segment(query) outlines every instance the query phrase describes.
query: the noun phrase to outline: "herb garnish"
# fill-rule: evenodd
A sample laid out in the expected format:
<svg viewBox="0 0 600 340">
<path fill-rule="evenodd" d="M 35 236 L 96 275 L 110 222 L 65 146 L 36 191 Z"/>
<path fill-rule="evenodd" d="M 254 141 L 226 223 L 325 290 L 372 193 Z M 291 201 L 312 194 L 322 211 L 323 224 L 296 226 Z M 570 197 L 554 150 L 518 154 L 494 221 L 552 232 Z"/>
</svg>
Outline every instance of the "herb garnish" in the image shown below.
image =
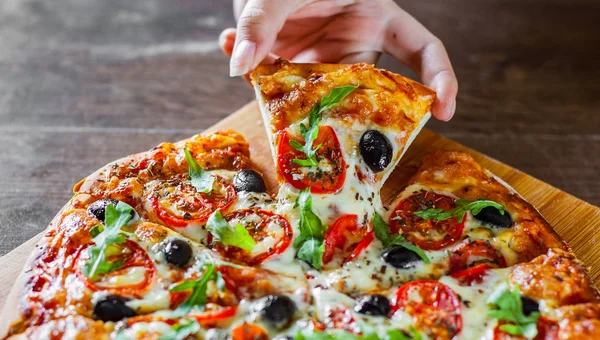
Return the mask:
<svg viewBox="0 0 600 340">
<path fill-rule="evenodd" d="M 326 331 L 312 331 L 309 333 L 304 333 L 300 330 L 295 337 L 296 340 L 336 340 L 340 339 L 359 340 L 422 340 L 422 335 L 412 327 L 411 328 L 410 338 L 406 333 L 400 330 L 393 329 L 389 329 L 384 337 L 380 337 L 375 331 L 363 332 L 361 336 L 341 329 L 334 329 Z"/>
<path fill-rule="evenodd" d="M 472 201 L 465 199 L 457 199 L 455 203 L 457 207 L 453 209 L 445 211 L 440 208 L 431 208 L 426 210 L 413 212 L 413 214 L 424 219 L 439 221 L 455 217 L 460 224 L 463 220 L 465 215 L 469 210 L 474 215 L 478 214 L 483 208 L 491 206 L 497 209 L 503 216 L 505 212 L 503 206 L 496 202 L 484 199 L 479 199 Z"/>
<path fill-rule="evenodd" d="M 159 340 L 182 340 L 186 339 L 191 335 L 198 333 L 201 329 L 200 325 L 196 320 L 192 319 L 186 319 L 182 319 L 176 324 L 172 326 L 172 333 L 167 334 L 160 337 Z"/>
<path fill-rule="evenodd" d="M 188 163 L 189 169 L 190 184 L 199 192 L 202 193 L 209 193 L 212 191 L 215 180 L 215 178 L 205 171 L 195 160 L 188 149 L 184 148 L 183 150 L 185 155 L 186 162 Z"/>
<path fill-rule="evenodd" d="M 212 262 L 208 263 L 206 261 L 200 265 L 200 272 L 203 272 L 201 279 L 191 280 L 186 280 L 171 288 L 168 292 L 182 292 L 191 290 L 191 294 L 186 299 L 183 303 L 178 306 L 176 312 L 187 313 L 196 307 L 201 311 L 203 310 L 206 304 L 206 295 L 209 282 L 214 281 L 218 289 L 225 292 L 225 283 L 220 272 L 217 272 L 215 266 Z"/>
<path fill-rule="evenodd" d="M 389 226 L 378 213 L 375 213 L 372 220 L 373 229 L 376 237 L 380 240 L 385 248 L 396 246 L 400 246 L 410 250 L 414 252 L 422 259 L 424 263 L 429 264 L 430 260 L 426 254 L 422 249 L 415 245 L 407 241 L 402 235 L 398 234 L 391 235 Z"/>
<path fill-rule="evenodd" d="M 511 335 L 520 335 L 532 340 L 537 334 L 537 323 L 540 316 L 540 312 L 533 312 L 528 316 L 524 315 L 522 307 L 522 301 L 518 284 L 511 291 L 507 282 L 504 282 L 488 298 L 487 302 L 497 308 L 488 311 L 488 315 L 502 321 L 507 321 L 511 323 L 499 325 L 499 329 Z"/>
<path fill-rule="evenodd" d="M 112 262 L 107 260 L 107 250 L 110 246 L 124 243 L 130 234 L 120 229 L 127 224 L 132 216 L 133 208 L 124 202 L 119 202 L 115 207 L 111 202 L 105 207 L 105 214 L 104 225 L 97 225 L 90 230 L 90 234 L 93 238 L 94 245 L 88 248 L 89 259 L 84 265 L 83 272 L 86 277 L 94 279 L 97 275 L 108 273 L 120 268 L 125 260 L 121 260 Z"/>
<path fill-rule="evenodd" d="M 322 223 L 320 219 L 312 210 L 312 197 L 309 187 L 300 191 L 299 195 L 296 200 L 294 208 L 300 207 L 300 219 L 299 224 L 300 234 L 294 242 L 294 247 L 298 249 L 297 257 L 307 262 L 317 269 L 320 269 L 322 264 L 322 257 L 324 250 L 324 233 L 327 228 Z"/>
<path fill-rule="evenodd" d="M 239 223 L 232 227 L 222 215 L 220 211 L 216 210 L 208 219 L 206 224 L 206 228 L 213 236 L 218 241 L 225 245 L 234 246 L 249 251 L 251 251 L 255 245 L 255 240 L 250 235 L 247 229 Z"/>
<path fill-rule="evenodd" d="M 293 159 L 293 162 L 301 166 L 313 167 L 318 165 L 316 158 L 316 152 L 321 146 L 321 144 L 317 145 L 313 150 L 313 141 L 317 138 L 319 129 L 318 125 L 321 118 L 321 113 L 337 105 L 358 86 L 347 85 L 334 88 L 329 94 L 324 96 L 319 103 L 313 107 L 309 115 L 309 125 L 307 128 L 302 122 L 299 127 L 306 144 L 302 145 L 294 140 L 290 140 L 290 145 L 299 151 L 303 152 L 307 157 L 307 159 Z"/>
</svg>

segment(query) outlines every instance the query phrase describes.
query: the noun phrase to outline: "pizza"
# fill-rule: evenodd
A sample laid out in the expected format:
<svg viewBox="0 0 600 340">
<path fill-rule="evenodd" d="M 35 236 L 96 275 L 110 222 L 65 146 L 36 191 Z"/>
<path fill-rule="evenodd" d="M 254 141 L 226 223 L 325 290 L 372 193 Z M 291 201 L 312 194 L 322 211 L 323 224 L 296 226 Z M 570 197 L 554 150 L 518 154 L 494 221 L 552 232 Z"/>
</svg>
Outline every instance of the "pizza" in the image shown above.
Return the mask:
<svg viewBox="0 0 600 340">
<path fill-rule="evenodd" d="M 219 131 L 195 136 L 176 143 L 163 143 L 149 151 L 111 162 L 74 186 L 74 196 L 51 222 L 15 286 L 2 319 L 5 339 L 393 339 L 600 339 L 600 296 L 585 268 L 535 208 L 465 152 L 431 150 L 403 190 L 390 202 L 381 202 L 380 189 L 428 118 L 435 92 L 407 78 L 363 64 L 349 65 L 296 64 L 281 61 L 258 67 L 251 76 L 266 128 L 280 188 L 270 193 L 261 174 L 251 161 L 248 143 L 235 131 Z"/>
</svg>

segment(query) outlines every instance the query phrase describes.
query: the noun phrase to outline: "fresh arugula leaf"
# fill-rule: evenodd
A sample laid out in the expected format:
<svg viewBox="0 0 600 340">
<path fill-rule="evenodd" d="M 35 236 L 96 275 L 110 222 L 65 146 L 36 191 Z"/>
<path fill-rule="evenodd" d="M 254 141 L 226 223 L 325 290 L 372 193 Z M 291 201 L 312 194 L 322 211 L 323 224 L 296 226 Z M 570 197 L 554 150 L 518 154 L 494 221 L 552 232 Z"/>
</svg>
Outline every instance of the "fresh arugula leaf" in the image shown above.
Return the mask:
<svg viewBox="0 0 600 340">
<path fill-rule="evenodd" d="M 294 140 L 290 140 L 290 145 L 299 151 L 303 152 L 308 157 L 305 159 L 294 159 L 293 162 L 301 166 L 312 167 L 319 165 L 316 159 L 316 152 L 322 145 L 318 145 L 313 149 L 313 144 L 318 135 L 318 125 L 321 118 L 321 113 L 337 105 L 349 94 L 358 87 L 350 85 L 348 86 L 342 86 L 335 88 L 327 95 L 322 98 L 320 103 L 319 103 L 314 106 L 309 114 L 309 123 L 308 127 L 301 123 L 299 128 L 302 136 L 304 137 L 305 144 L 303 145 Z"/>
<path fill-rule="evenodd" d="M 188 163 L 189 169 L 190 184 L 199 192 L 202 193 L 210 193 L 214 187 L 215 178 L 204 170 L 195 160 L 188 149 L 184 148 L 183 150 L 185 155 L 186 162 Z"/>
<path fill-rule="evenodd" d="M 537 334 L 537 323 L 540 316 L 540 312 L 532 312 L 528 317 L 523 313 L 522 306 L 522 301 L 518 285 L 510 290 L 508 283 L 504 282 L 491 294 L 487 301 L 490 304 L 496 309 L 489 310 L 488 315 L 501 321 L 510 322 L 499 326 L 500 330 L 512 335 L 520 335 L 532 340 Z"/>
<path fill-rule="evenodd" d="M 411 337 L 407 336 L 404 332 L 395 329 L 391 329 L 386 332 L 386 336 L 382 338 L 374 331 L 363 332 L 363 335 L 357 335 L 341 329 L 335 329 L 327 331 L 313 331 L 305 333 L 299 331 L 295 337 L 296 340 L 347 340 L 345 339 L 354 340 L 421 340 L 423 339 L 420 333 L 415 330 L 414 327 L 411 327 Z"/>
<path fill-rule="evenodd" d="M 402 331 L 394 329 L 388 330 L 386 335 L 387 335 L 385 339 L 388 340 L 423 340 L 422 336 L 415 328 L 411 326 L 410 331 L 411 337 L 408 336 Z"/>
<path fill-rule="evenodd" d="M 251 251 L 255 245 L 255 240 L 250 235 L 247 229 L 239 223 L 232 227 L 222 215 L 220 211 L 216 210 L 209 218 L 206 224 L 206 228 L 213 236 L 218 241 L 225 245 L 234 246 L 249 251 Z"/>
<path fill-rule="evenodd" d="M 413 214 L 424 219 L 439 221 L 455 217 L 460 224 L 462 222 L 467 212 L 470 211 L 474 215 L 478 214 L 484 208 L 490 206 L 496 208 L 503 216 L 505 212 L 504 207 L 500 204 L 491 200 L 479 199 L 472 201 L 464 199 L 457 199 L 455 202 L 457 208 L 445 211 L 440 208 L 432 208 L 421 211 L 413 212 Z"/>
<path fill-rule="evenodd" d="M 300 191 L 299 195 L 296 200 L 294 208 L 300 208 L 300 219 L 299 224 L 300 234 L 294 242 L 294 247 L 298 249 L 297 257 L 307 262 L 317 269 L 321 269 L 322 257 L 324 250 L 324 242 L 323 244 L 324 233 L 327 228 L 323 225 L 320 219 L 312 210 L 312 196 L 309 187 Z"/>
<path fill-rule="evenodd" d="M 303 260 L 312 265 L 315 269 L 320 270 L 322 265 L 322 258 L 324 251 L 324 241 L 319 239 L 311 238 L 302 243 L 302 244 L 298 250 L 297 255 L 299 259 Z"/>
<path fill-rule="evenodd" d="M 199 332 L 201 328 L 199 324 L 196 320 L 192 319 L 181 319 L 178 323 L 172 326 L 172 333 L 167 334 L 160 337 L 159 340 L 182 340 L 187 339 L 191 335 L 195 334 Z"/>
<path fill-rule="evenodd" d="M 170 289 L 169 292 L 182 292 L 191 290 L 191 294 L 186 299 L 183 303 L 179 305 L 176 311 L 182 314 L 190 312 L 193 308 L 197 308 L 202 311 L 205 307 L 207 296 L 206 297 L 209 282 L 214 280 L 216 285 L 219 289 L 224 290 L 224 283 L 220 273 L 216 272 L 215 264 L 204 262 L 200 268 L 200 272 L 203 272 L 202 277 L 196 280 L 186 280 Z"/>
<path fill-rule="evenodd" d="M 430 264 L 431 262 L 426 253 L 422 249 L 415 245 L 405 240 L 403 236 L 399 234 L 391 234 L 389 226 L 378 213 L 375 213 L 372 220 L 372 224 L 375 235 L 382 243 L 385 248 L 396 246 L 400 246 L 410 250 L 414 252 L 422 259 L 425 264 Z"/>
<path fill-rule="evenodd" d="M 107 258 L 107 249 L 111 246 L 117 244 L 121 244 L 125 242 L 130 233 L 123 231 L 121 228 L 125 226 L 131 220 L 133 208 L 124 202 L 120 202 L 115 206 L 111 203 L 106 206 L 105 211 L 105 215 L 104 226 L 99 225 L 94 227 L 90 230 L 90 234 L 93 238 L 94 245 L 88 248 L 89 261 L 88 259 L 83 267 L 83 272 L 86 277 L 93 279 L 97 277 L 97 275 L 109 273 L 121 267 L 124 261 L 123 260 L 111 262 Z"/>
</svg>

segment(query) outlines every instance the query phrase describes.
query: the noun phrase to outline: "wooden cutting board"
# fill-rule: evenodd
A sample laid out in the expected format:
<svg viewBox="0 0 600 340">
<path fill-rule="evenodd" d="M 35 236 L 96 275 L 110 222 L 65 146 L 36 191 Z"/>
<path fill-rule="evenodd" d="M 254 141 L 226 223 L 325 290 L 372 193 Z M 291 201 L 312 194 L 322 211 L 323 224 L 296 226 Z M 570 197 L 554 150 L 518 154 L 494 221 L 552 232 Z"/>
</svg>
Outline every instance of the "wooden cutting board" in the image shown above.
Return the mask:
<svg viewBox="0 0 600 340">
<path fill-rule="evenodd" d="M 502 163 L 425 129 L 420 134 L 410 147 L 394 172 L 387 181 L 382 191 L 383 202 L 388 201 L 403 188 L 410 177 L 416 170 L 423 156 L 433 149 L 456 150 L 468 152 L 484 167 L 488 169 L 508 183 L 527 200 L 534 205 L 573 249 L 575 253 L 590 269 L 590 273 L 596 285 L 600 287 L 600 208 L 594 206 L 578 199 L 556 188 Z M 268 142 L 257 104 L 253 101 L 207 130 L 232 129 L 242 133 L 251 145 L 251 157 L 263 173 L 270 189 L 274 190 L 276 186 L 274 169 Z M 40 236 L 38 235 L 4 256 L 0 258 L 0 305 L 4 305 L 11 288 Z M 80 179 L 72 179 L 75 184 Z"/>
</svg>

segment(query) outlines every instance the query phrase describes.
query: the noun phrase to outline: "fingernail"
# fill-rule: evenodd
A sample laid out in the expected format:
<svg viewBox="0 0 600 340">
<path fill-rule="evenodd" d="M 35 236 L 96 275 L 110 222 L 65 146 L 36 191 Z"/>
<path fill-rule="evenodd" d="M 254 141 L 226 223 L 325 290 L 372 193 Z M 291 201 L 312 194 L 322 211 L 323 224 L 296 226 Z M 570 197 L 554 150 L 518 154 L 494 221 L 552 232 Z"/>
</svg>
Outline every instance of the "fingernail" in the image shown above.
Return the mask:
<svg viewBox="0 0 600 340">
<path fill-rule="evenodd" d="M 455 112 L 456 108 L 456 99 L 454 98 L 452 98 L 448 103 L 446 106 L 446 114 L 448 115 L 445 121 L 449 121 L 453 116 Z"/>
<path fill-rule="evenodd" d="M 249 72 L 254 62 L 254 58 L 256 50 L 256 43 L 246 40 L 242 40 L 234 49 L 230 63 L 230 76 L 233 77 L 243 75 Z"/>
</svg>

